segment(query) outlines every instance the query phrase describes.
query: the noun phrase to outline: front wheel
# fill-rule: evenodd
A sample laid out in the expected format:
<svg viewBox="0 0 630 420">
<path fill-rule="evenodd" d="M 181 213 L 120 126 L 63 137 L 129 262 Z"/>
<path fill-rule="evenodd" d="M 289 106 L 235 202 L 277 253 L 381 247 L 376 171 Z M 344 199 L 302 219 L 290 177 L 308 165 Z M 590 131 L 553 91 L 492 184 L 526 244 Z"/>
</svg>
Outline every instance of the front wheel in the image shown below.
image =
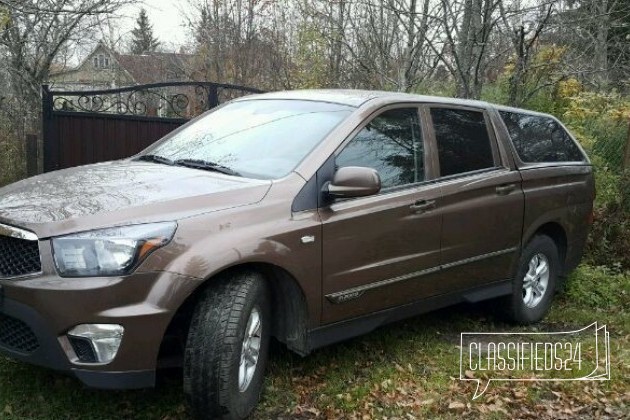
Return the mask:
<svg viewBox="0 0 630 420">
<path fill-rule="evenodd" d="M 184 364 L 184 389 L 190 408 L 197 418 L 213 419 L 217 418 L 240 419 L 247 417 L 257 404 L 262 388 L 268 353 L 271 321 L 268 292 L 263 278 L 259 273 L 243 272 L 220 279 L 204 291 L 193 313 L 185 351 Z"/>
<path fill-rule="evenodd" d="M 527 245 L 522 252 L 517 273 L 513 281 L 513 292 L 503 300 L 503 310 L 509 319 L 520 324 L 527 324 L 536 322 L 542 319 L 550 308 L 555 293 L 558 277 L 560 262 L 557 246 L 552 239 L 544 235 L 536 235 Z"/>
</svg>

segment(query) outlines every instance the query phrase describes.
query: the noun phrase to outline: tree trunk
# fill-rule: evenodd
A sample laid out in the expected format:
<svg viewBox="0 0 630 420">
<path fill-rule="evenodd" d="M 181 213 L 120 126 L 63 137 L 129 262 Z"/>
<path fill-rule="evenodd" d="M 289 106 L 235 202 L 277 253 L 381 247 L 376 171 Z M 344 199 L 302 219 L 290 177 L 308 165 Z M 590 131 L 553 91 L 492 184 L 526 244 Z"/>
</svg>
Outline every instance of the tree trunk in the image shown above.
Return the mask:
<svg viewBox="0 0 630 420">
<path fill-rule="evenodd" d="M 459 62 L 457 66 L 459 73 L 456 92 L 457 97 L 464 98 L 468 98 L 470 95 L 469 82 L 470 84 L 470 75 L 469 73 L 472 51 L 471 47 L 472 43 L 471 34 L 474 30 L 472 28 L 473 0 L 466 0 L 464 4 L 464 8 L 458 43 L 457 50 L 457 57 L 459 58 Z"/>
<path fill-rule="evenodd" d="M 596 78 L 601 88 L 605 88 L 608 84 L 608 37 L 609 25 L 608 4 L 608 0 L 596 0 L 595 3 L 594 11 L 598 17 L 596 34 L 594 63 L 597 71 Z"/>
<path fill-rule="evenodd" d="M 409 6 L 409 11 L 406 29 L 406 45 L 403 54 L 403 63 L 398 72 L 398 91 L 408 92 L 411 86 L 411 80 L 413 72 L 416 43 L 416 31 L 415 24 L 417 0 L 411 0 Z M 402 24 L 402 19 L 400 21 Z"/>
<path fill-rule="evenodd" d="M 508 100 L 508 105 L 513 106 L 517 106 L 521 105 L 522 97 L 522 85 L 524 82 L 525 71 L 526 67 L 525 46 L 525 28 L 521 25 L 517 30 L 515 35 L 517 38 L 516 42 L 517 54 L 513 74 L 509 77 Z"/>
<path fill-rule="evenodd" d="M 630 124 L 629 126 L 628 133 L 627 135 L 625 148 L 624 153 L 623 165 L 623 169 L 627 171 L 630 170 Z"/>
<path fill-rule="evenodd" d="M 479 99 L 482 82 L 477 76 L 478 65 L 482 59 L 481 55 L 482 53 L 481 44 L 484 40 L 479 38 L 483 30 L 482 24 L 484 25 L 482 13 L 484 12 L 485 0 L 466 0 L 464 6 L 462 22 L 459 35 L 459 39 L 457 48 L 458 64 L 457 96 L 463 98 L 468 98 Z"/>
</svg>

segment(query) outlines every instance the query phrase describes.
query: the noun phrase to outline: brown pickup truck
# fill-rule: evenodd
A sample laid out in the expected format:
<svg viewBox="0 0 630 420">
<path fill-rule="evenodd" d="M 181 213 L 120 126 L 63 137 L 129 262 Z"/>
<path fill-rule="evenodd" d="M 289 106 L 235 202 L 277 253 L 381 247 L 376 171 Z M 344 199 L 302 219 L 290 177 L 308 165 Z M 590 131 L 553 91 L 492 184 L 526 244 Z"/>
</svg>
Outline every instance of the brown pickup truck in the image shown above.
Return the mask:
<svg viewBox="0 0 630 420">
<path fill-rule="evenodd" d="M 579 263 L 591 218 L 594 189 L 592 167 L 583 151 L 559 121 L 548 115 L 478 102 L 384 92 L 330 90 L 268 93 L 234 100 L 195 119 L 132 158 L 48 173 L 0 188 L 0 350 L 10 357 L 70 373 L 92 388 L 132 388 L 153 386 L 159 366 L 182 366 L 185 392 L 193 414 L 200 417 L 244 418 L 253 410 L 261 391 L 271 336 L 299 354 L 367 332 L 382 324 L 459 302 L 495 299 L 505 314 L 518 323 L 536 322 L 544 316 L 563 277 Z"/>
</svg>

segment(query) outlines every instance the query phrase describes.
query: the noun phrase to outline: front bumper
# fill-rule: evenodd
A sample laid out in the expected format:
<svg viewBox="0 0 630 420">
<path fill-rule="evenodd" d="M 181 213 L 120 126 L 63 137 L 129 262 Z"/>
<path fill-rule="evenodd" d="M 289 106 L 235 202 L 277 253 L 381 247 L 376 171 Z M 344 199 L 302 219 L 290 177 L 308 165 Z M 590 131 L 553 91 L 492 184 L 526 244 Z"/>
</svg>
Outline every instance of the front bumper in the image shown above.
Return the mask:
<svg viewBox="0 0 630 420">
<path fill-rule="evenodd" d="M 71 374 L 90 387 L 108 389 L 128 389 L 150 387 L 155 384 L 155 373 L 160 346 L 167 327 L 178 307 L 197 285 L 199 281 L 170 273 L 138 273 L 125 277 L 107 278 L 66 279 L 51 275 L 19 280 L 0 280 L 0 353 L 12 358 Z M 108 364 L 90 364 L 75 362 L 66 337 L 67 331 L 77 325 L 87 323 L 120 324 L 126 329 L 116 357 Z"/>
</svg>

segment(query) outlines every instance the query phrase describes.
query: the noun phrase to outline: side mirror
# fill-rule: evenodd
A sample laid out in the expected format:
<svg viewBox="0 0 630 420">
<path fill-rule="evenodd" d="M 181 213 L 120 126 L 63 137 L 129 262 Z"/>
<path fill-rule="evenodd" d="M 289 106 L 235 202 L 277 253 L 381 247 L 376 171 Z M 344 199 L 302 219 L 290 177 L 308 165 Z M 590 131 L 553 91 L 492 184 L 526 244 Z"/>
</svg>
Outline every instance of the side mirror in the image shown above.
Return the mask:
<svg viewBox="0 0 630 420">
<path fill-rule="evenodd" d="M 331 197 L 338 198 L 344 198 L 359 197 L 373 195 L 379 192 L 381 188 L 381 182 L 380 177 L 377 171 L 371 168 L 363 167 L 353 167 L 349 166 L 339 168 L 335 173 L 332 181 L 327 186 L 326 191 Z"/>
</svg>

